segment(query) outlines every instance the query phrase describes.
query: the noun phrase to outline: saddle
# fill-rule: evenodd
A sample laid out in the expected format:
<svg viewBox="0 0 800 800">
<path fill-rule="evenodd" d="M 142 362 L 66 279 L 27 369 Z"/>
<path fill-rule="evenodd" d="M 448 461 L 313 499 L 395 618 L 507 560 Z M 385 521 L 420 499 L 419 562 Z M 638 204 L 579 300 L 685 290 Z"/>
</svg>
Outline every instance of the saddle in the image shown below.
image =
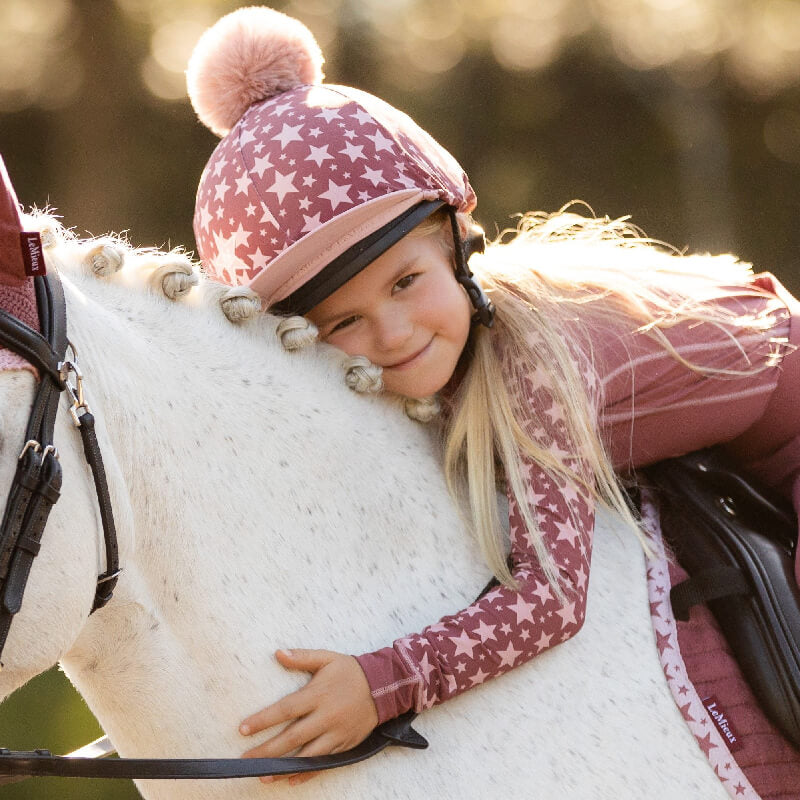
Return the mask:
<svg viewBox="0 0 800 800">
<path fill-rule="evenodd" d="M 672 588 L 670 598 L 676 620 L 687 621 L 693 605 L 705 604 L 714 615 L 744 675 L 766 716 L 794 747 L 800 750 L 800 594 L 793 570 L 799 520 L 788 502 L 734 469 L 721 451 L 712 448 L 661 462 L 644 470 L 640 484 L 654 489 L 658 500 L 663 537 L 690 578 Z"/>
</svg>

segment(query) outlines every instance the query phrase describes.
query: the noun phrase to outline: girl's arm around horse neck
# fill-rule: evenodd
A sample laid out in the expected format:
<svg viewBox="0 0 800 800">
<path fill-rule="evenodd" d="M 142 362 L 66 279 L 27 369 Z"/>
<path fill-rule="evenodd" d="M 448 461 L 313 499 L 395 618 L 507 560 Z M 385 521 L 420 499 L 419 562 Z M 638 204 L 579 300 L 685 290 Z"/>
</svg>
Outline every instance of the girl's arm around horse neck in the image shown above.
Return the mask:
<svg viewBox="0 0 800 800">
<path fill-rule="evenodd" d="M 549 648 L 573 636 L 582 626 L 585 614 L 594 517 L 594 501 L 583 486 L 560 479 L 561 485 L 532 461 L 524 459 L 521 466 L 540 533 L 563 580 L 565 603 L 558 598 L 537 561 L 529 533 L 514 497 L 509 495 L 510 569 L 519 589 L 499 586 L 468 607 L 416 633 L 397 639 L 391 646 L 356 657 L 366 675 L 381 723 L 411 709 L 422 711 L 525 662 Z M 532 416 L 543 421 L 545 427 L 532 432 L 538 442 L 550 442 L 550 451 L 564 459 L 570 452 L 563 430 L 564 411 L 556 406 L 547 387 L 547 378 L 538 370 L 532 370 L 523 401 L 540 412 Z"/>
</svg>

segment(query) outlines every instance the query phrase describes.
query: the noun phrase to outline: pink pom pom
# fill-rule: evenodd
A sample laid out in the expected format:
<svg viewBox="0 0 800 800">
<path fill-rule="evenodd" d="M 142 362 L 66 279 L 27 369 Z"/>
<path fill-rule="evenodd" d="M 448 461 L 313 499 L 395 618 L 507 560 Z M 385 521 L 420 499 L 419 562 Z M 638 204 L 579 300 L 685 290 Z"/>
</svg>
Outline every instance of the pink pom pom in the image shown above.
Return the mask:
<svg viewBox="0 0 800 800">
<path fill-rule="evenodd" d="M 203 34 L 192 53 L 187 70 L 187 83 L 190 100 L 200 120 L 220 137 L 226 135 L 251 104 L 301 85 L 321 83 L 323 79 L 322 66 L 324 59 L 317 43 L 309 29 L 299 21 L 280 12 L 264 7 L 245 7 L 224 16 Z"/>
</svg>

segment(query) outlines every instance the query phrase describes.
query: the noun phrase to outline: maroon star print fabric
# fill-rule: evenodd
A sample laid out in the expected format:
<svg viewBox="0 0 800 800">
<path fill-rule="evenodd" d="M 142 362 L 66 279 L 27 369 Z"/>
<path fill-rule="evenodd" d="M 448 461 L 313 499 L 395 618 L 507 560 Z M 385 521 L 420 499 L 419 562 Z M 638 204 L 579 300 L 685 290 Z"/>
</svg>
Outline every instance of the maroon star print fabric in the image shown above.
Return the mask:
<svg viewBox="0 0 800 800">
<path fill-rule="evenodd" d="M 637 326 L 613 318 L 588 330 L 577 322 L 563 337 L 577 348 L 576 356 L 590 397 L 598 399 L 598 426 L 605 446 L 617 468 L 626 470 L 724 441 L 733 449 L 753 436 L 763 443 L 773 442 L 776 455 L 764 454 L 760 461 L 761 479 L 773 486 L 786 482 L 786 438 L 794 442 L 793 470 L 787 470 L 800 483 L 800 416 L 792 414 L 794 430 L 785 431 L 787 414 L 770 414 L 770 404 L 797 396 L 800 386 L 800 351 L 790 348 L 800 343 L 800 307 L 772 275 L 761 274 L 745 287 L 717 287 L 710 301 L 733 312 L 739 321 L 729 326 L 683 322 L 666 331 L 677 353 L 695 365 L 736 370 L 765 369 L 746 375 L 715 378 L 678 363 L 654 338 L 630 332 Z M 565 584 L 566 602 L 562 603 L 547 583 L 515 501 L 509 505 L 512 573 L 520 585 L 519 592 L 501 586 L 467 608 L 375 652 L 359 656 L 382 722 L 412 708 L 420 711 L 506 672 L 578 633 L 585 617 L 594 517 L 593 503 L 579 484 L 554 479 L 532 462 L 523 462 L 531 504 L 544 541 Z M 564 430 L 564 412 L 554 404 L 545 368 L 513 363 L 504 364 L 504 376 L 528 372 L 521 395 L 510 387 L 536 424 L 527 432 L 586 479 L 586 467 L 571 456 Z M 755 333 L 742 327 L 745 316 L 766 321 L 767 329 Z M 753 461 L 742 461 L 745 467 L 754 468 Z"/>
<path fill-rule="evenodd" d="M 465 610 L 442 619 L 421 632 L 401 638 L 390 647 L 356 657 L 368 678 L 381 722 L 413 708 L 420 711 L 505 672 L 577 634 L 584 621 L 594 518 L 594 502 L 581 484 L 548 475 L 536 464 L 526 459 L 522 469 L 529 492 L 528 497 L 546 547 L 563 579 L 564 604 L 558 597 L 545 576 L 516 501 L 509 494 L 509 526 L 511 571 L 520 588 L 516 590 L 500 585 Z M 550 376 L 545 369 L 534 369 L 525 376 L 521 386 L 510 387 L 519 407 L 536 410 L 530 417 L 539 421 L 527 431 L 535 440 L 558 456 L 588 483 L 590 476 L 583 462 L 570 457 L 562 410 L 552 399 Z M 588 391 L 597 386 L 589 362 L 583 366 Z M 515 366 L 507 362 L 502 374 L 515 375 Z"/>
<path fill-rule="evenodd" d="M 233 285 L 247 284 L 263 297 L 267 307 L 290 294 L 347 249 L 421 201 L 439 199 L 467 213 L 475 207 L 475 195 L 464 172 L 453 157 L 408 116 L 379 99 L 349 87 L 318 85 L 298 87 L 250 107 L 213 153 L 203 173 L 198 190 L 194 223 L 197 247 L 205 269 L 214 279 Z"/>
</svg>

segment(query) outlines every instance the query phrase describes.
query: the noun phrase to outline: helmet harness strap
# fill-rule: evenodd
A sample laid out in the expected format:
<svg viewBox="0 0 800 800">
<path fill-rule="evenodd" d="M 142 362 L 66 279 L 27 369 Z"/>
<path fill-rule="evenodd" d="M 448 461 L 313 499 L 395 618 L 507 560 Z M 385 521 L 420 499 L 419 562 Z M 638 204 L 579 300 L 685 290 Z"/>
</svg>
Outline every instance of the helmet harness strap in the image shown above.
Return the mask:
<svg viewBox="0 0 800 800">
<path fill-rule="evenodd" d="M 448 210 L 453 234 L 456 265 L 455 275 L 458 283 L 464 287 L 475 310 L 472 319 L 473 325 L 482 324 L 489 328 L 493 326 L 495 311 L 494 306 L 474 277 L 468 266 L 468 259 L 475 252 L 483 253 L 485 249 L 485 237 L 483 231 L 477 225 L 472 227 L 464 240 L 462 238 L 456 214 L 456 209 L 449 205 Z"/>
</svg>

